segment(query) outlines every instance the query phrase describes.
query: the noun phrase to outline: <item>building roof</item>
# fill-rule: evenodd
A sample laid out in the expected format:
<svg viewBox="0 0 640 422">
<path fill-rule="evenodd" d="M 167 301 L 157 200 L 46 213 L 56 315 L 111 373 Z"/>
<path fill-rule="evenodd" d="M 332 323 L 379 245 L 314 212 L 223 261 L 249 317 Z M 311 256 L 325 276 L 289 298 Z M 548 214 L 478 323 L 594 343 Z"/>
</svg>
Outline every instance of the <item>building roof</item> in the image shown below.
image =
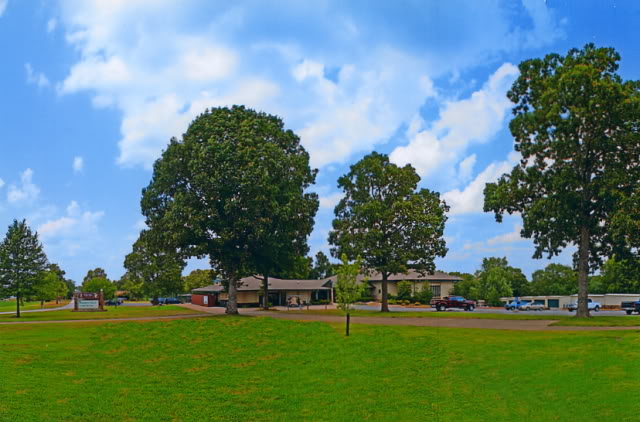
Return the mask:
<svg viewBox="0 0 640 422">
<path fill-rule="evenodd" d="M 330 282 L 333 281 L 332 277 L 318 280 L 313 279 L 305 280 L 288 280 L 269 277 L 269 289 L 272 291 L 297 291 L 320 290 L 326 290 L 330 289 Z M 254 276 L 249 276 L 241 279 L 238 287 L 238 291 L 260 291 L 263 280 Z M 192 290 L 193 293 L 217 293 L 225 291 L 224 286 L 219 283 Z"/>
<path fill-rule="evenodd" d="M 454 282 L 462 281 L 461 277 L 456 276 L 440 271 L 436 271 L 432 274 L 425 273 L 421 275 L 418 271 L 410 270 L 406 273 L 400 273 L 389 275 L 388 281 L 392 282 L 405 281 L 411 281 Z M 375 272 L 368 275 L 358 275 L 359 280 L 366 278 L 370 281 L 381 281 L 383 276 L 379 273 Z"/>
</svg>

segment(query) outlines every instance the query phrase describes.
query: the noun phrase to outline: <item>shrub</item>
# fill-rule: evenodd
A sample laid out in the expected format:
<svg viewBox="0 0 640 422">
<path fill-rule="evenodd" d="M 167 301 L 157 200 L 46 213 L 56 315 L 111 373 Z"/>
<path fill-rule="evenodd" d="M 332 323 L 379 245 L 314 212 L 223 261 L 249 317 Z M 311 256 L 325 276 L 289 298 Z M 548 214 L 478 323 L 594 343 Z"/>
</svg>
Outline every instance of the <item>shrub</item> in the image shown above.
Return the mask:
<svg viewBox="0 0 640 422">
<path fill-rule="evenodd" d="M 415 298 L 416 301 L 421 303 L 424 304 L 429 304 L 432 298 L 432 293 L 431 289 L 427 287 L 423 287 L 423 289 L 416 293 Z"/>
<path fill-rule="evenodd" d="M 388 304 L 396 304 L 397 300 L 396 302 L 396 299 L 389 299 L 388 302 Z"/>
<path fill-rule="evenodd" d="M 397 286 L 398 294 L 398 299 L 406 300 L 411 298 L 412 294 L 412 283 L 408 281 L 400 281 Z"/>
</svg>

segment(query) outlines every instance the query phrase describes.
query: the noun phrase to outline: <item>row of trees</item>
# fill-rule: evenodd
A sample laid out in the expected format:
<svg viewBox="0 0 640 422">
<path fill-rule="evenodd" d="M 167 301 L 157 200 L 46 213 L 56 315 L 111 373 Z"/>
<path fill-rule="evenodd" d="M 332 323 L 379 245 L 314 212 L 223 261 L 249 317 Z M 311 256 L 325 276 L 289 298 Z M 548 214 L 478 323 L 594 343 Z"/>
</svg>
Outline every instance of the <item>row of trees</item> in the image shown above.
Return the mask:
<svg viewBox="0 0 640 422">
<path fill-rule="evenodd" d="M 20 318 L 20 308 L 24 300 L 38 300 L 42 305 L 46 301 L 71 297 L 75 289 L 74 282 L 65 278 L 65 273 L 57 264 L 49 262 L 36 233 L 31 230 L 24 220 L 20 221 L 14 220 L 9 227 L 5 237 L 0 244 L 0 298 L 7 297 L 16 297 L 16 315 Z"/>
</svg>

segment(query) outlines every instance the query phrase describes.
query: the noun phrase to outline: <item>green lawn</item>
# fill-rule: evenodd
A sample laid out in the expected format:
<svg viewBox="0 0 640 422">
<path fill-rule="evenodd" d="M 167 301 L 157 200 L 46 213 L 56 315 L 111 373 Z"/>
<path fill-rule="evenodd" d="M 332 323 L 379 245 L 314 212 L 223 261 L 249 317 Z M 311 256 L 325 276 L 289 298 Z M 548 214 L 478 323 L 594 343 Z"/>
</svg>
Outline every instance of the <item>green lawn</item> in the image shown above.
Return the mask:
<svg viewBox="0 0 640 422">
<path fill-rule="evenodd" d="M 40 321 L 59 320 L 72 320 L 116 318 L 142 317 L 165 316 L 193 314 L 198 314 L 200 312 L 178 306 L 166 305 L 167 306 L 129 307 L 124 306 L 116 307 L 106 307 L 107 312 L 73 312 L 72 310 L 52 311 L 37 313 L 23 313 L 20 318 L 16 318 L 15 315 L 0 315 L 0 322 Z"/>
<path fill-rule="evenodd" d="M 635 332 L 523 332 L 420 327 L 355 325 L 350 338 L 343 337 L 343 326 L 262 318 L 220 316 L 200 319 L 122 323 L 0 326 L 0 421 L 200 421 L 204 420 L 253 421 L 395 421 L 431 421 L 596 420 L 635 421 L 640 411 L 640 336 Z"/>
<path fill-rule="evenodd" d="M 14 312 L 16 309 L 16 304 L 15 300 L 2 300 L 0 303 L 0 312 Z M 23 307 L 22 305 L 20 310 L 27 310 L 40 309 L 41 305 L 39 301 L 34 301 L 32 302 L 25 302 Z M 70 301 L 68 300 L 64 300 L 57 304 L 55 301 L 45 302 L 45 308 L 51 308 L 62 307 Z"/>
<path fill-rule="evenodd" d="M 377 311 L 356 310 L 352 312 L 352 316 L 365 316 L 395 318 L 449 318 L 472 319 L 518 320 L 539 320 L 558 321 L 551 325 L 570 326 L 640 326 L 640 316 L 635 315 L 629 316 L 624 315 L 618 316 L 598 316 L 597 313 L 592 313 L 592 318 L 585 319 L 577 318 L 571 314 L 567 315 L 550 315 L 543 312 L 534 314 L 530 314 L 508 313 L 510 314 L 466 312 L 462 311 L 456 312 L 449 311 L 445 312 L 394 312 L 384 313 Z M 340 310 L 319 310 L 297 311 L 285 311 L 292 313 L 306 313 L 320 315 L 344 315 Z"/>
</svg>

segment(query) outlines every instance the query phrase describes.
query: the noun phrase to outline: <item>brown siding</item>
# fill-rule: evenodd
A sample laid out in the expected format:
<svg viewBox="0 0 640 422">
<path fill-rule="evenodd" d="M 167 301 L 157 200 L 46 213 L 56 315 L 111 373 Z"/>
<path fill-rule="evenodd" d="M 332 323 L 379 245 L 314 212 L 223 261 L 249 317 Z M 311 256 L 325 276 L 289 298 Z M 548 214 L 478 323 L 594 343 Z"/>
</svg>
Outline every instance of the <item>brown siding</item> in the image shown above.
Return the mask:
<svg viewBox="0 0 640 422">
<path fill-rule="evenodd" d="M 192 294 L 192 303 L 199 306 L 203 306 L 212 307 L 216 305 L 217 304 L 216 297 L 215 295 L 197 294 Z M 208 296 L 208 304 L 205 305 L 204 301 L 206 296 L 207 298 Z"/>
</svg>

